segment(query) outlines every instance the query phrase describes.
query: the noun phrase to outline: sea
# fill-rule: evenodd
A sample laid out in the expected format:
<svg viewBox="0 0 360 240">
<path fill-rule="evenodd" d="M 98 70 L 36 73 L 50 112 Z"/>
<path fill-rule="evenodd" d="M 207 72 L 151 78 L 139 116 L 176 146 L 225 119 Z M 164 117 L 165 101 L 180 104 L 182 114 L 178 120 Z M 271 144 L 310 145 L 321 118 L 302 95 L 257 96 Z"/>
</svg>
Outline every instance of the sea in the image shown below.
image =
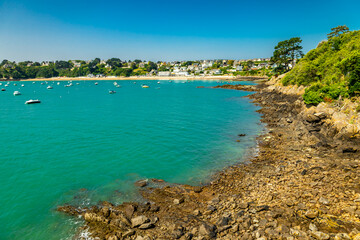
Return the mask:
<svg viewBox="0 0 360 240">
<path fill-rule="evenodd" d="M 216 81 L 156 80 L 138 81 L 62 81 L 11 82 L 4 88 L 5 82 L 0 87 L 7 90 L 0 92 L 0 240 L 26 240 L 73 239 L 83 222 L 80 218 L 70 217 L 56 211 L 57 207 L 66 204 L 78 206 L 90 206 L 102 201 L 110 201 L 117 204 L 127 201 L 143 201 L 133 183 L 138 180 L 156 178 L 171 183 L 201 185 L 209 182 L 213 174 L 231 165 L 245 161 L 247 156 L 256 152 L 256 138 L 265 130 L 260 121 L 259 107 L 245 97 L 249 92 L 210 88 L 223 83 Z M 24 104 L 29 99 L 37 99 L 42 102 L 38 104 Z M 253 82 L 238 82 L 226 84 L 239 84 L 253 85 Z M 13 91 L 20 91 L 21 95 L 14 96 Z M 238 134 L 247 134 L 239 138 Z M 108 91 L 116 91 L 111 95 Z"/>
</svg>

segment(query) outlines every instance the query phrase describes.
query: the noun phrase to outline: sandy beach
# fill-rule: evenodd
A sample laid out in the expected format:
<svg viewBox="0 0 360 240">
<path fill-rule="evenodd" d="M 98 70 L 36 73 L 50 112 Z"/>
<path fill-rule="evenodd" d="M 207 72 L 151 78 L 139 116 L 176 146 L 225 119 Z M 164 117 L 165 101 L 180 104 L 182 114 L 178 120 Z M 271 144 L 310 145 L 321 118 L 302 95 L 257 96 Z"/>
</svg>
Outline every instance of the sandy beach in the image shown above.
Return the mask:
<svg viewBox="0 0 360 240">
<path fill-rule="evenodd" d="M 25 79 L 19 81 L 81 81 L 86 80 L 93 81 L 126 80 L 202 80 L 225 81 L 231 81 L 229 80 L 238 81 L 243 81 L 260 79 L 264 79 L 266 77 L 258 76 L 183 76 L 185 77 L 179 76 L 164 77 L 154 76 L 147 76 L 145 77 L 134 76 L 130 77 L 107 77 L 101 78 L 93 77 L 95 78 L 83 77 L 72 77 L 74 78 L 66 77 L 43 78 Z"/>
</svg>

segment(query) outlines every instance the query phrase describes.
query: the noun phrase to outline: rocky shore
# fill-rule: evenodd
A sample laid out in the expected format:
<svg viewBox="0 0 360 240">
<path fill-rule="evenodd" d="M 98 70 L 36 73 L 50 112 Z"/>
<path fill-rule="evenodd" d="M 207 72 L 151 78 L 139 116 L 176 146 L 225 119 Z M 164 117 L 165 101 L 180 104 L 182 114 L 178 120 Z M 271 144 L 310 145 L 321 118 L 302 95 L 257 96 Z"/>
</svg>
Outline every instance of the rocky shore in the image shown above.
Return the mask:
<svg viewBox="0 0 360 240">
<path fill-rule="evenodd" d="M 347 239 L 360 240 L 360 147 L 358 139 L 341 135 L 328 124 L 329 116 L 323 112 L 307 112 L 300 95 L 285 94 L 265 84 L 255 86 L 225 85 L 219 87 L 256 92 L 248 97 L 261 106 L 262 120 L 267 126 L 268 132 L 258 138 L 259 152 L 245 163 L 230 167 L 216 175 L 210 184 L 203 186 L 194 186 L 170 184 L 158 179 L 143 180 L 136 183 L 146 202 L 140 203 L 126 203 L 116 206 L 108 202 L 102 202 L 90 208 L 78 208 L 70 205 L 60 206 L 58 210 L 77 217 L 81 216 L 85 223 L 82 229 L 91 233 L 91 239 L 105 239 L 109 240 L 126 239 L 242 239 L 247 240 L 290 239 Z"/>
</svg>

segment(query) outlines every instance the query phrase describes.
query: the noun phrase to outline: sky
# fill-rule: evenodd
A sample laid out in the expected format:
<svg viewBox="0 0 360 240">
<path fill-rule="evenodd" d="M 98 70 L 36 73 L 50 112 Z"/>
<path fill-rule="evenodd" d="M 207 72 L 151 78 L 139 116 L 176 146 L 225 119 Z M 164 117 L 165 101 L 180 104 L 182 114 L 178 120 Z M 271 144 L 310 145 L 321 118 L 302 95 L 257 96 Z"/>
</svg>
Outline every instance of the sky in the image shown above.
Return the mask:
<svg viewBox="0 0 360 240">
<path fill-rule="evenodd" d="M 122 60 L 132 60 L 136 59 L 158 61 L 217 59 L 235 59 L 266 58 L 271 56 L 275 45 L 280 41 L 295 37 L 301 37 L 305 53 L 316 47 L 319 42 L 325 39 L 331 28 L 340 25 L 346 25 L 352 30 L 360 30 L 360 0 L 304 0 L 300 1 L 278 0 L 224 0 L 220 1 L 186 0 L 179 1 L 167 0 L 154 0 L 150 1 L 140 0 L 97 1 L 55 0 L 0 0 L 0 60 L 22 61 L 65 60 L 77 59 L 88 60 L 98 57 L 102 59 L 116 57 Z"/>
</svg>

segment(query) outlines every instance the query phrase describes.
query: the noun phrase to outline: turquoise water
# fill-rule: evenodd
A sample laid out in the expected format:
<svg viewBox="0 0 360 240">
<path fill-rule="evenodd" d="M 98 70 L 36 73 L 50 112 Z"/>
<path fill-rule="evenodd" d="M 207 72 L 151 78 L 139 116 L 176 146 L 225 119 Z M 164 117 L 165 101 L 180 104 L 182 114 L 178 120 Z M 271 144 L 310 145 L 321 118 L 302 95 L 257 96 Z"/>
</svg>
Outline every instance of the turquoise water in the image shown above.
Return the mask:
<svg viewBox="0 0 360 240">
<path fill-rule="evenodd" d="M 115 88 L 112 81 L 99 81 L 98 86 L 92 81 L 74 81 L 72 87 L 63 87 L 67 82 L 62 82 L 59 86 L 52 82 L 45 84 L 27 82 L 8 86 L 6 92 L 0 92 L 0 234 L 0 239 L 70 239 L 80 222 L 55 211 L 57 206 L 66 203 L 81 205 L 95 204 L 100 200 L 109 200 L 119 204 L 125 200 L 135 200 L 139 198 L 133 187 L 133 181 L 144 178 L 160 178 L 170 182 L 199 184 L 207 181 L 212 173 L 234 163 L 241 162 L 248 149 L 255 146 L 255 138 L 262 129 L 259 114 L 255 112 L 258 108 L 242 97 L 248 93 L 223 89 L 195 88 L 199 86 L 214 86 L 219 84 L 214 81 L 196 81 L 187 83 L 183 81 L 159 81 L 138 81 L 136 85 L 131 81 L 117 81 L 123 88 Z M 30 99 L 40 99 L 42 104 L 25 105 L 24 102 Z M 247 133 L 240 143 L 236 142 L 238 133 Z M 20 90 L 22 96 L 13 96 L 14 90 Z M 108 94 L 109 89 L 116 90 L 117 94 Z M 143 83 L 148 84 L 150 88 L 140 88 Z M 54 85 L 53 89 L 45 89 L 49 85 Z"/>
</svg>

